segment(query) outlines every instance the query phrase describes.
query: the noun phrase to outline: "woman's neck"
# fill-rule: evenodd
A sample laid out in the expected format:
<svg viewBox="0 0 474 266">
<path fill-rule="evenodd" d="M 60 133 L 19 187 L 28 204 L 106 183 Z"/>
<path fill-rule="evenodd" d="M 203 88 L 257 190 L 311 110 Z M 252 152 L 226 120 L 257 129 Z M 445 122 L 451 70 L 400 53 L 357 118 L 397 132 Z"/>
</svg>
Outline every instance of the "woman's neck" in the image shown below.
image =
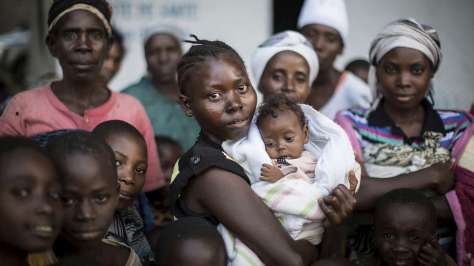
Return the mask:
<svg viewBox="0 0 474 266">
<path fill-rule="evenodd" d="M 60 101 L 65 105 L 73 112 L 83 115 L 86 109 L 93 108 L 101 105 L 106 102 L 109 98 L 111 94 L 103 82 L 85 83 L 87 82 L 81 83 L 68 80 L 64 79 L 57 82 L 52 83 L 51 87 L 53 92 Z"/>
<path fill-rule="evenodd" d="M 17 266 L 27 266 L 27 257 L 28 253 L 23 251 L 19 251 L 19 250 L 4 246 L 0 246 L 0 261 L 2 265 Z"/>
<path fill-rule="evenodd" d="M 405 109 L 394 106 L 386 102 L 384 102 L 383 108 L 387 114 L 395 123 L 400 124 L 405 124 L 419 121 L 420 119 L 424 117 L 424 109 L 422 105 L 420 104 L 412 108 L 407 108 Z"/>
<path fill-rule="evenodd" d="M 152 77 L 151 79 L 154 87 L 157 90 L 168 98 L 174 101 L 179 101 L 178 86 L 176 79 L 162 80 Z"/>
</svg>

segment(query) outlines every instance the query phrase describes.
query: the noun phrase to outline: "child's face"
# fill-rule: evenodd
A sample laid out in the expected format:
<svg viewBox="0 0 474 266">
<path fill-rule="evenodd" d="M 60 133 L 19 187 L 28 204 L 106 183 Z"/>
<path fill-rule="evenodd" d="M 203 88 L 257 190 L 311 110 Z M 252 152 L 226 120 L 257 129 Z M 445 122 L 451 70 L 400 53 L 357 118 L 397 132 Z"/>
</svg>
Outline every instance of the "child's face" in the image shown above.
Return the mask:
<svg viewBox="0 0 474 266">
<path fill-rule="evenodd" d="M 164 172 L 165 177 L 169 184 L 174 165 L 175 163 L 181 155 L 182 153 L 181 149 L 178 146 L 169 144 L 160 144 L 158 148 L 160 160 L 160 164 L 163 174 Z"/>
<path fill-rule="evenodd" d="M 107 137 L 106 142 L 114 152 L 119 184 L 120 184 L 120 190 L 119 197 L 120 207 L 128 206 L 133 203 L 134 200 L 143 187 L 147 168 L 147 155 L 146 144 L 141 140 L 135 137 L 127 135 L 112 134 L 111 136 Z"/>
<path fill-rule="evenodd" d="M 246 135 L 256 107 L 256 95 L 251 85 L 243 65 L 235 59 L 228 56 L 223 56 L 218 59 L 209 59 L 200 66 L 189 82 L 194 86 L 189 91 L 189 96 L 180 95 L 180 98 L 184 109 L 187 114 L 194 116 L 205 133 L 215 141 L 220 142 L 226 140 L 231 140 L 238 139 Z"/>
<path fill-rule="evenodd" d="M 68 155 L 64 160 L 63 192 L 64 220 L 61 236 L 71 243 L 81 243 L 85 241 L 96 241 L 102 239 L 108 228 L 111 222 L 118 203 L 118 183 L 113 179 L 115 168 L 107 167 L 91 155 L 76 152 Z"/>
<path fill-rule="evenodd" d="M 376 233 L 375 237 L 377 250 L 382 260 L 389 266 L 396 265 L 418 265 L 417 259 L 421 246 L 434 237 L 434 223 L 429 218 L 428 211 L 424 210 L 419 206 L 411 204 L 391 204 L 377 215 L 375 223 Z"/>
<path fill-rule="evenodd" d="M 275 55 L 268 63 L 261 77 L 259 85 L 259 89 L 263 94 L 265 98 L 278 94 L 283 94 L 292 101 L 299 103 L 304 103 L 306 100 L 310 92 L 309 67 L 305 59 L 300 55 L 294 52 L 288 51 L 284 51 Z"/>
<path fill-rule="evenodd" d="M 57 179 L 57 174 L 51 161 L 43 155 L 33 150 L 25 148 L 15 150 L 7 156 L 3 155 L 0 161 L 1 176 L 0 181 L 0 211 L 1 215 L 0 224 L 0 246 L 7 246 L 25 252 L 38 252 L 47 250 L 51 247 L 59 232 L 61 227 L 62 215 L 62 205 L 59 197 L 60 189 L 60 185 Z"/>
<path fill-rule="evenodd" d="M 292 110 L 277 111 L 277 117 L 268 116 L 263 120 L 259 126 L 259 129 L 263 139 L 267 153 L 272 159 L 281 158 L 285 158 L 292 159 L 300 157 L 304 149 L 304 144 L 308 142 L 309 139 L 307 127 L 301 125 L 296 114 Z"/>
</svg>

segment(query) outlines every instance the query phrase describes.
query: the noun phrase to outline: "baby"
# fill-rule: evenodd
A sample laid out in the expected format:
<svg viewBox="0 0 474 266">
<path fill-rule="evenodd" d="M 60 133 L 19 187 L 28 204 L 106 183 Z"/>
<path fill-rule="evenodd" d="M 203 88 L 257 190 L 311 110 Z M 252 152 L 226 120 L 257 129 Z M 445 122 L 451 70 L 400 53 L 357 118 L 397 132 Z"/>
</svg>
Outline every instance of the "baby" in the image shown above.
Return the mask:
<svg viewBox="0 0 474 266">
<path fill-rule="evenodd" d="M 317 160 L 310 152 L 304 150 L 304 146 L 309 140 L 309 135 L 307 123 L 303 111 L 297 104 L 282 96 L 274 96 L 260 107 L 256 123 L 264 142 L 266 151 L 272 160 L 273 164 L 263 164 L 261 170 L 261 180 L 271 182 L 275 182 L 284 177 L 293 178 L 300 178 L 309 182 L 313 182 L 315 168 Z"/>
</svg>

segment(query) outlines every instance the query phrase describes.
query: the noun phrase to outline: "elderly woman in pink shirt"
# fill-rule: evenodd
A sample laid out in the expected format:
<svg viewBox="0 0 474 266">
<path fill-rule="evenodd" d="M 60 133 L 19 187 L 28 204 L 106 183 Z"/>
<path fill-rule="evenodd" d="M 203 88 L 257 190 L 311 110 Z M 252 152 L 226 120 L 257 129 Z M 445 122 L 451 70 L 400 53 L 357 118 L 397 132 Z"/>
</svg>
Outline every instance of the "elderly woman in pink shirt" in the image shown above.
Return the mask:
<svg viewBox="0 0 474 266">
<path fill-rule="evenodd" d="M 63 73 L 63 79 L 44 86 L 17 94 L 9 103 L 0 119 L 0 135 L 16 135 L 31 136 L 37 134 L 59 129 L 79 129 L 90 130 L 103 121 L 115 119 L 123 120 L 135 126 L 143 135 L 147 143 L 149 157 L 147 176 L 145 184 L 145 191 L 149 191 L 157 188 L 164 184 L 158 158 L 154 134 L 148 117 L 142 105 L 133 97 L 123 94 L 110 91 L 103 82 L 99 74 L 100 70 L 108 51 L 111 41 L 111 9 L 106 1 L 72 0 L 53 5 L 48 14 L 48 33 L 46 42 L 51 54 L 58 59 Z"/>
</svg>

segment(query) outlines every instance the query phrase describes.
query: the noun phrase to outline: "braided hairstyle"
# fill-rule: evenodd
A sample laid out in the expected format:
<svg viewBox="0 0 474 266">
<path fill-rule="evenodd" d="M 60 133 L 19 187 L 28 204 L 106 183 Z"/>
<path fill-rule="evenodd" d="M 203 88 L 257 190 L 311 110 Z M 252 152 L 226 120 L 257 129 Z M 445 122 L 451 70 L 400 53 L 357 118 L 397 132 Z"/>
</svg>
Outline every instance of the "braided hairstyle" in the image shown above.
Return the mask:
<svg viewBox="0 0 474 266">
<path fill-rule="evenodd" d="M 193 44 L 193 46 L 184 54 L 179 63 L 177 68 L 178 84 L 179 89 L 181 94 L 188 95 L 188 91 L 187 84 L 189 79 L 193 73 L 193 69 L 203 63 L 210 58 L 218 59 L 227 56 L 235 59 L 242 64 L 242 68 L 246 71 L 244 61 L 236 51 L 231 47 L 225 43 L 217 40 L 213 41 L 205 40 L 198 39 L 194 34 L 190 36 L 196 40 L 186 40 L 185 42 Z"/>
</svg>

